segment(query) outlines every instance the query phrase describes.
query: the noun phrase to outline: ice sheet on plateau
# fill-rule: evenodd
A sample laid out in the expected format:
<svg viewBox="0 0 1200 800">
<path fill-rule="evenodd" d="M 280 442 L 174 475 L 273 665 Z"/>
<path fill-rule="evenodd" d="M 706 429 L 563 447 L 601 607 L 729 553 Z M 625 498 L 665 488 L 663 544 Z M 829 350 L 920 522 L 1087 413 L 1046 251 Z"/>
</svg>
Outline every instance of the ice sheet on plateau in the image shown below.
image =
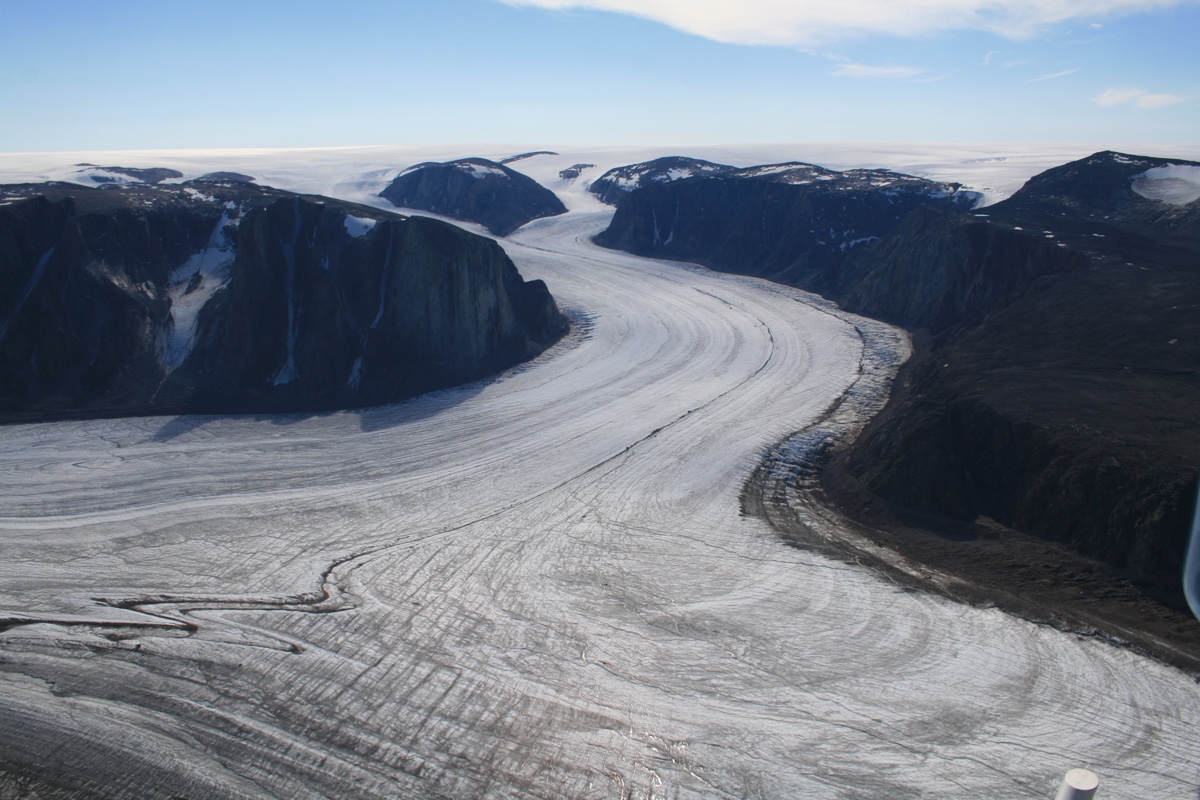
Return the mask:
<svg viewBox="0 0 1200 800">
<path fill-rule="evenodd" d="M 1182 205 L 1200 200 L 1200 166 L 1175 164 L 1150 169 L 1134 177 L 1132 181 L 1132 187 L 1135 192 L 1144 197 L 1175 205 Z"/>
<path fill-rule="evenodd" d="M 903 591 L 862 568 L 785 546 L 763 522 L 738 512 L 742 484 L 764 453 L 784 453 L 784 472 L 854 421 L 843 412 L 877 403 L 904 338 L 785 286 L 601 250 L 588 241 L 612 216 L 580 188 L 563 190 L 575 212 L 529 225 L 503 243 L 525 278 L 543 278 L 577 323 L 571 340 L 500 379 L 384 408 L 309 416 L 144 418 L 4 427 L 0 432 L 0 635 L 0 761 L 34 764 L 117 797 L 864 798 L 991 797 L 1045 799 L 1068 767 L 1086 765 L 1103 774 L 1104 800 L 1194 797 L 1200 761 L 1200 694 L 1189 677 L 1098 640 L 1077 638 L 1001 614 Z M 195 173 L 234 168 L 306 192 L 343 186 L 345 198 L 361 202 L 378 173 L 377 151 L 351 151 L 272 161 L 195 163 Z M 653 154 L 563 149 L 561 157 L 527 161 L 532 176 L 553 185 L 563 164 L 621 165 Z M 783 160 L 748 147 L 743 161 L 714 149 L 696 155 L 731 164 Z M 813 507 L 813 526 L 838 524 Z M 954 180 L 946 168 L 927 164 L 926 173 Z M 413 161 L 454 155 L 413 151 Z"/>
</svg>

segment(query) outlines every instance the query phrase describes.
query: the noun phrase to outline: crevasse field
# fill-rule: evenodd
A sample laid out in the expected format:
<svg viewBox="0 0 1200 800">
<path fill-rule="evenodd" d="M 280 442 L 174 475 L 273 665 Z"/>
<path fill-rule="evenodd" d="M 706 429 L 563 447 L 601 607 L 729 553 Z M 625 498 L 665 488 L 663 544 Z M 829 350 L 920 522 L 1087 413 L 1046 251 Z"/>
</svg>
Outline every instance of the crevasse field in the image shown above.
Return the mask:
<svg viewBox="0 0 1200 800">
<path fill-rule="evenodd" d="M 0 782 L 0 794 L 62 786 L 111 798 L 1051 798 L 1067 768 L 1088 766 L 1100 775 L 1103 800 L 1195 799 L 1200 781 L 1200 686 L 1189 676 L 1114 646 L 899 588 L 870 570 L 786 545 L 763 521 L 739 514 L 741 488 L 768 449 L 819 422 L 845 436 L 884 401 L 892 373 L 909 351 L 904 332 L 841 312 L 823 300 L 783 286 L 600 249 L 589 242 L 613 213 L 582 191 L 604 169 L 670 153 L 613 149 L 535 157 L 511 164 L 559 192 L 571 213 L 532 223 L 501 243 L 527 278 L 543 278 L 574 322 L 571 336 L 536 360 L 487 381 L 381 408 L 316 415 L 126 419 L 0 427 L 0 768 L 39 780 Z M 422 160 L 515 154 L 486 148 L 0 155 L 4 182 L 72 178 L 76 162 L 247 172 L 267 184 L 389 207 L 373 195 L 404 167 Z M 994 200 L 1012 193 L 1027 176 L 1092 151 L 1088 148 L 689 148 L 684 154 L 740 165 L 799 159 L 833 167 L 882 166 L 969 185 Z M 570 184 L 557 171 L 578 162 L 598 165 Z"/>
</svg>

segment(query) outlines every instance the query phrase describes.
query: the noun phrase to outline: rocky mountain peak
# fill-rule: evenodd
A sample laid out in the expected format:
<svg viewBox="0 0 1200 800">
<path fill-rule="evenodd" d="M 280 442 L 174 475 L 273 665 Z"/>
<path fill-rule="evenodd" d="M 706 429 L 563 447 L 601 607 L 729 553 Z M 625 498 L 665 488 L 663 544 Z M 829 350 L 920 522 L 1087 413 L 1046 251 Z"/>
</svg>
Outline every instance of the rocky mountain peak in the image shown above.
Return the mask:
<svg viewBox="0 0 1200 800">
<path fill-rule="evenodd" d="M 1140 156 L 1111 151 L 1101 151 L 1084 158 L 1046 171 L 1032 178 L 1005 203 L 1008 207 L 1038 209 L 1063 213 L 1070 210 L 1132 212 L 1142 201 L 1169 202 L 1181 200 L 1192 203 L 1200 194 L 1200 163 L 1183 160 Z"/>
<path fill-rule="evenodd" d="M 405 169 L 379 194 L 397 207 L 423 210 L 456 219 L 480 223 L 495 235 L 505 236 L 533 219 L 565 213 L 566 208 L 555 194 L 527 176 L 504 165 L 484 158 L 470 157 L 447 162 L 424 162 Z"/>
<path fill-rule="evenodd" d="M 668 156 L 645 162 L 619 167 L 609 170 L 591 184 L 589 191 L 596 195 L 601 201 L 615 206 L 623 196 L 638 188 L 696 177 L 706 177 L 726 174 L 735 171 L 735 167 L 682 156 Z"/>
</svg>

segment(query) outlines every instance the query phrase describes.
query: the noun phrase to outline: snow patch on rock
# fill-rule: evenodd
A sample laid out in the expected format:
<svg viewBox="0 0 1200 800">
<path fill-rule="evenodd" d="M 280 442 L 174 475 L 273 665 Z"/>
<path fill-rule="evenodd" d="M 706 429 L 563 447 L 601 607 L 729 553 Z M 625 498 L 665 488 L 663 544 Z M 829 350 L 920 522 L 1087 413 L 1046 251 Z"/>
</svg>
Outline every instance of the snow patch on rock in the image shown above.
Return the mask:
<svg viewBox="0 0 1200 800">
<path fill-rule="evenodd" d="M 507 174 L 500 168 L 469 162 L 457 162 L 454 166 L 478 179 L 491 175 L 507 178 Z"/>
<path fill-rule="evenodd" d="M 162 366 L 168 374 L 181 366 L 194 347 L 199 312 L 208 301 L 230 281 L 232 265 L 236 257 L 236 250 L 228 234 L 229 228 L 237 225 L 240 220 L 240 210 L 237 206 L 227 207 L 211 234 L 205 249 L 195 254 L 170 274 L 168 286 L 168 295 L 171 301 L 170 322 L 163 333 L 159 348 Z"/>
<path fill-rule="evenodd" d="M 185 187 L 184 192 L 190 197 L 199 201 L 211 203 L 218 202 L 213 196 L 205 194 L 191 187 Z"/>
<path fill-rule="evenodd" d="M 352 238 L 358 238 L 363 236 L 375 227 L 377 220 L 369 218 L 347 215 L 344 221 L 345 229 Z"/>
</svg>

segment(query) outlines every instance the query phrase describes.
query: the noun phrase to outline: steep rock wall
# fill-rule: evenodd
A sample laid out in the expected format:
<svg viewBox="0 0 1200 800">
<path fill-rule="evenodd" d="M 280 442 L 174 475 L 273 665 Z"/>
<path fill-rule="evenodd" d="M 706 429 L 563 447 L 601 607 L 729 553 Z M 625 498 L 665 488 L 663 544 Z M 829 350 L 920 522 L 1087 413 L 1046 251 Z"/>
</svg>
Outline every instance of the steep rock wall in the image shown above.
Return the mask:
<svg viewBox="0 0 1200 800">
<path fill-rule="evenodd" d="M 96 189 L 46 185 L 6 188 L 7 200 L 0 210 L 0 416 L 8 420 L 101 414 L 307 410 L 379 404 L 478 378 L 535 355 L 564 333 L 567 325 L 542 281 L 524 282 L 499 245 L 435 220 L 401 217 L 325 199 L 230 183 L 222 185 Z"/>
<path fill-rule="evenodd" d="M 1029 288 L 970 327 L 951 329 L 919 347 L 921 355 L 906 370 L 886 411 L 870 423 L 842 465 L 870 491 L 898 507 L 966 522 L 983 515 L 1013 528 L 1059 542 L 1110 565 L 1160 599 L 1182 609 L 1180 577 L 1200 458 L 1200 274 L 1169 267 L 1086 261 L 1084 266 L 1039 277 Z"/>
<path fill-rule="evenodd" d="M 939 193 L 931 183 L 928 190 L 882 190 L 860 181 L 826 181 L 798 184 L 755 178 L 708 177 L 687 179 L 640 188 L 621 199 L 610 226 L 594 238 L 597 244 L 646 256 L 691 261 L 722 271 L 757 275 L 804 288 L 831 283 L 828 272 L 856 248 L 865 246 L 888 234 L 917 208 L 928 206 L 956 207 L 963 200 Z"/>
<path fill-rule="evenodd" d="M 835 298 L 845 309 L 909 327 L 938 331 L 980 323 L 989 312 L 1012 302 L 1041 276 L 1084 268 L 1088 261 L 1077 253 L 1060 248 L 1043 238 L 991 224 L 972 217 L 923 207 L 917 209 L 877 245 L 855 249 L 844 261 L 812 282 L 811 288 Z"/>
<path fill-rule="evenodd" d="M 189 363 L 168 386 L 173 392 L 186 382 L 198 383 L 200 396 L 245 405 L 376 403 L 478 378 L 538 353 L 564 333 L 565 325 L 542 282 L 525 283 L 498 244 L 424 217 L 379 222 L 368 235 L 353 239 L 341 235 L 343 215 L 323 205 L 292 198 L 249 214 L 240 226 L 237 260 L 229 287 L 216 297 L 201 319 L 197 345 Z"/>
<path fill-rule="evenodd" d="M 32 197 L 0 208 L 0 413 L 27 410 L 48 411 L 146 405 L 161 375 L 157 351 L 158 334 L 170 316 L 165 284 L 170 270 L 203 245 L 220 212 L 194 213 L 174 206 L 157 209 L 118 208 L 102 214 L 78 213 L 73 198 Z"/>
</svg>

